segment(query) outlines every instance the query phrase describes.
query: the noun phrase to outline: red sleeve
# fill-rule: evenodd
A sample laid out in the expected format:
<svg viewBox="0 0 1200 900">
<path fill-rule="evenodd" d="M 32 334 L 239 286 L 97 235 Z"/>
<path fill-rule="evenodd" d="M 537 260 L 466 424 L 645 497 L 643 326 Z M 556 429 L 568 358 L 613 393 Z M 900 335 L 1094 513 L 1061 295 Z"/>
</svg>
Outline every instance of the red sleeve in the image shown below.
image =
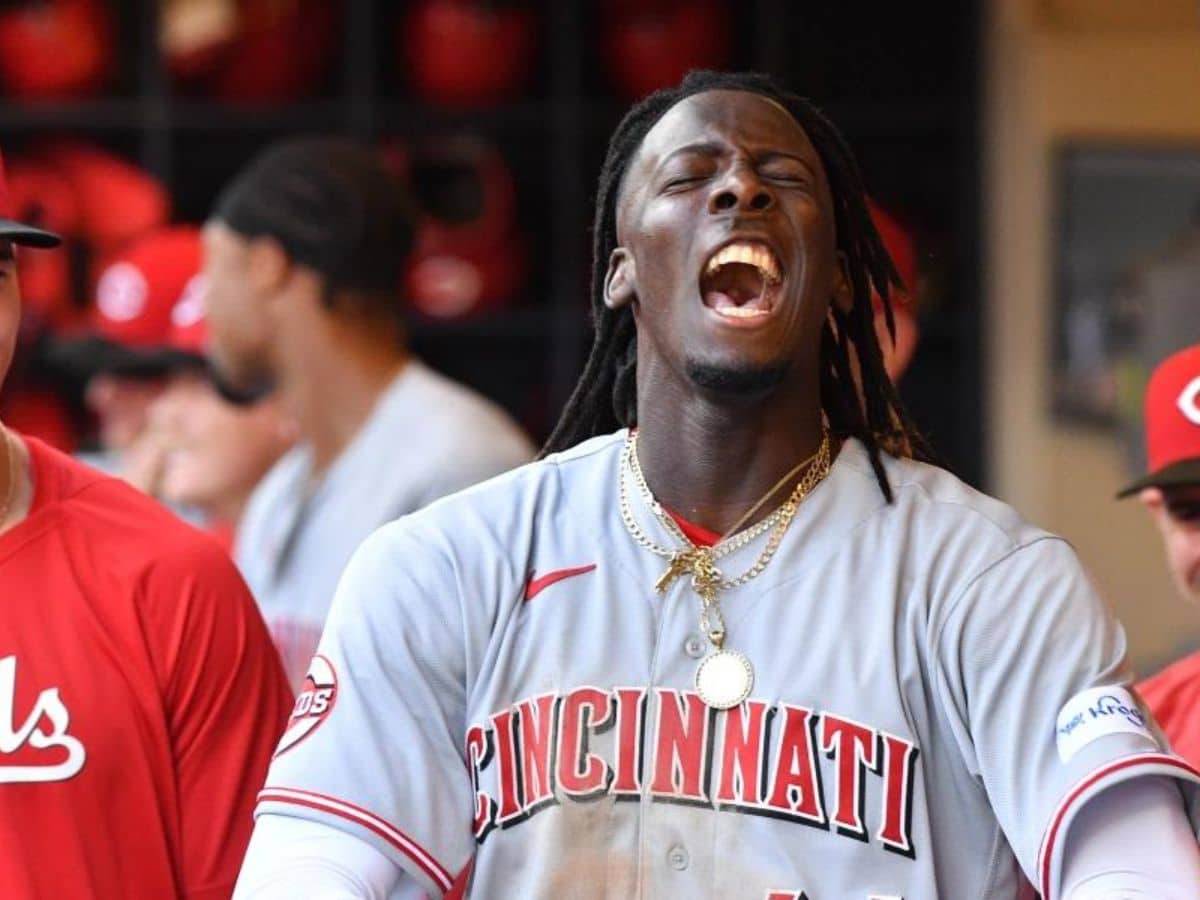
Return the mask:
<svg viewBox="0 0 1200 900">
<path fill-rule="evenodd" d="M 178 793 L 177 870 L 188 900 L 223 900 L 231 895 L 252 828 L 254 800 L 264 781 L 270 758 L 289 714 L 293 699 L 280 663 L 250 592 L 226 554 L 213 542 L 189 532 L 183 546 L 159 557 L 145 583 L 143 614 L 170 730 Z"/>
</svg>

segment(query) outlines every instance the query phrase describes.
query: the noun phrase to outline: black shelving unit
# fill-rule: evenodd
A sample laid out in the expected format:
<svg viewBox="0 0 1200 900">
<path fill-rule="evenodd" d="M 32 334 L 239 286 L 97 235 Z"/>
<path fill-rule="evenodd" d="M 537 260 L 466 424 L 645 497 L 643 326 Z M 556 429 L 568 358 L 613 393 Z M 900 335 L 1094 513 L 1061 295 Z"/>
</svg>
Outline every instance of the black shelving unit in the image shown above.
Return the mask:
<svg viewBox="0 0 1200 900">
<path fill-rule="evenodd" d="M 535 260 L 527 294 L 514 309 L 460 322 L 412 322 L 412 343 L 430 362 L 501 400 L 537 435 L 544 438 L 579 373 L 588 345 L 587 298 L 592 191 L 608 134 L 627 105 L 610 92 L 595 41 L 606 0 L 541 0 L 539 60 L 526 97 L 481 110 L 440 110 L 410 96 L 396 71 L 393 35 L 408 3 L 385 0 L 342 0 L 341 52 L 323 87 L 311 98 L 278 106 L 233 105 L 175 94 L 158 50 L 155 0 L 119 0 L 123 67 L 109 96 L 88 101 L 27 105 L 0 102 L 0 137 L 6 146 L 51 133 L 89 138 L 131 154 L 170 188 L 180 220 L 202 220 L 217 189 L 253 152 L 275 138 L 292 133 L 342 133 L 368 141 L 477 131 L 497 144 L 516 173 L 521 220 Z M 924 265 L 937 287 L 921 316 L 926 340 L 902 389 L 920 422 L 954 470 L 977 483 L 984 479 L 979 322 L 979 4 L 941 0 L 917 6 L 865 2 L 803 4 L 779 0 L 729 0 L 736 23 L 734 65 L 769 72 L 818 102 L 847 135 L 860 158 L 869 188 L 879 201 L 912 222 L 923 236 Z"/>
</svg>

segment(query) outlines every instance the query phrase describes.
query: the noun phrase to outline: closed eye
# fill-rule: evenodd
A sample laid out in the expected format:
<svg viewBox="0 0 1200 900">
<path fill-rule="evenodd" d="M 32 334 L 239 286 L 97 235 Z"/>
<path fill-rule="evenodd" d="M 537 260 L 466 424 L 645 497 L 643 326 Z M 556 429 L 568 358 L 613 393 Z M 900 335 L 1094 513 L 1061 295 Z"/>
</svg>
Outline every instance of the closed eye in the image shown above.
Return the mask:
<svg viewBox="0 0 1200 900">
<path fill-rule="evenodd" d="M 804 187 L 810 187 L 811 180 L 807 173 L 794 171 L 778 170 L 769 171 L 762 172 L 761 177 L 776 183 L 788 185 L 794 185 Z"/>
<path fill-rule="evenodd" d="M 683 189 L 696 185 L 706 180 L 708 176 L 700 175 L 692 175 L 671 179 L 663 186 L 668 191 L 672 190 Z"/>
</svg>

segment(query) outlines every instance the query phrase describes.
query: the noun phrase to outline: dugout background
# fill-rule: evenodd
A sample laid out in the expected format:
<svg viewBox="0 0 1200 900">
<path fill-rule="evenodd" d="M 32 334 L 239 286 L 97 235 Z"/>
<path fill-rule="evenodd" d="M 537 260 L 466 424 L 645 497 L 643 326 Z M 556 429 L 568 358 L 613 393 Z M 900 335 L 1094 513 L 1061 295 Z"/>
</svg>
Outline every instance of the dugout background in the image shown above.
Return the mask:
<svg viewBox="0 0 1200 900">
<path fill-rule="evenodd" d="M 592 193 L 607 137 L 629 102 L 616 96 L 598 46 L 610 0 L 543 0 L 533 3 L 539 22 L 536 64 L 525 93 L 510 102 L 478 109 L 449 110 L 418 100 L 409 90 L 397 64 L 396 35 L 410 4 L 383 0 L 301 0 L 340 8 L 339 51 L 318 91 L 288 103 L 239 105 L 174 92 L 158 48 L 158 4 L 149 0 L 119 0 L 119 73 L 106 93 L 86 101 L 0 102 L 0 135 L 9 154 L 45 136 L 66 135 L 97 142 L 136 161 L 168 185 L 179 221 L 202 222 L 219 187 L 259 146 L 292 133 L 342 133 L 373 141 L 478 133 L 498 146 L 516 177 L 520 226 L 531 250 L 531 274 L 516 303 L 506 309 L 456 321 L 412 320 L 414 348 L 432 364 L 501 401 L 540 439 L 545 437 L 579 373 L 588 348 L 587 291 Z M 923 279 L 918 287 L 922 345 L 901 389 L 917 420 L 955 471 L 976 485 L 986 481 L 980 338 L 979 166 L 980 154 L 979 3 L 944 0 L 922 4 L 798 3 L 785 0 L 726 1 L 732 15 L 732 66 L 765 70 L 824 107 L 854 146 L 873 197 L 908 224 L 917 237 Z M 79 302 L 86 302 L 87 286 L 79 285 Z"/>
</svg>

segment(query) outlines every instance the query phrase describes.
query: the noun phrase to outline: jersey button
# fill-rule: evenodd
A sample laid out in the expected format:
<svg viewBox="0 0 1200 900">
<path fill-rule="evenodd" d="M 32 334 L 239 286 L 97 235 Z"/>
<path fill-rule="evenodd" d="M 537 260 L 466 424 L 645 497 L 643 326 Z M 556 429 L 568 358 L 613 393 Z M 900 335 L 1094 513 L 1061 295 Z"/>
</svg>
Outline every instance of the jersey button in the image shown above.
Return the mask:
<svg viewBox="0 0 1200 900">
<path fill-rule="evenodd" d="M 691 636 L 685 643 L 685 651 L 688 656 L 692 658 L 698 659 L 704 656 L 707 648 L 706 642 L 700 636 Z"/>
<path fill-rule="evenodd" d="M 674 845 L 669 851 L 667 856 L 670 866 L 676 870 L 681 871 L 687 868 L 690 860 L 688 853 L 684 847 L 680 845 Z"/>
</svg>

